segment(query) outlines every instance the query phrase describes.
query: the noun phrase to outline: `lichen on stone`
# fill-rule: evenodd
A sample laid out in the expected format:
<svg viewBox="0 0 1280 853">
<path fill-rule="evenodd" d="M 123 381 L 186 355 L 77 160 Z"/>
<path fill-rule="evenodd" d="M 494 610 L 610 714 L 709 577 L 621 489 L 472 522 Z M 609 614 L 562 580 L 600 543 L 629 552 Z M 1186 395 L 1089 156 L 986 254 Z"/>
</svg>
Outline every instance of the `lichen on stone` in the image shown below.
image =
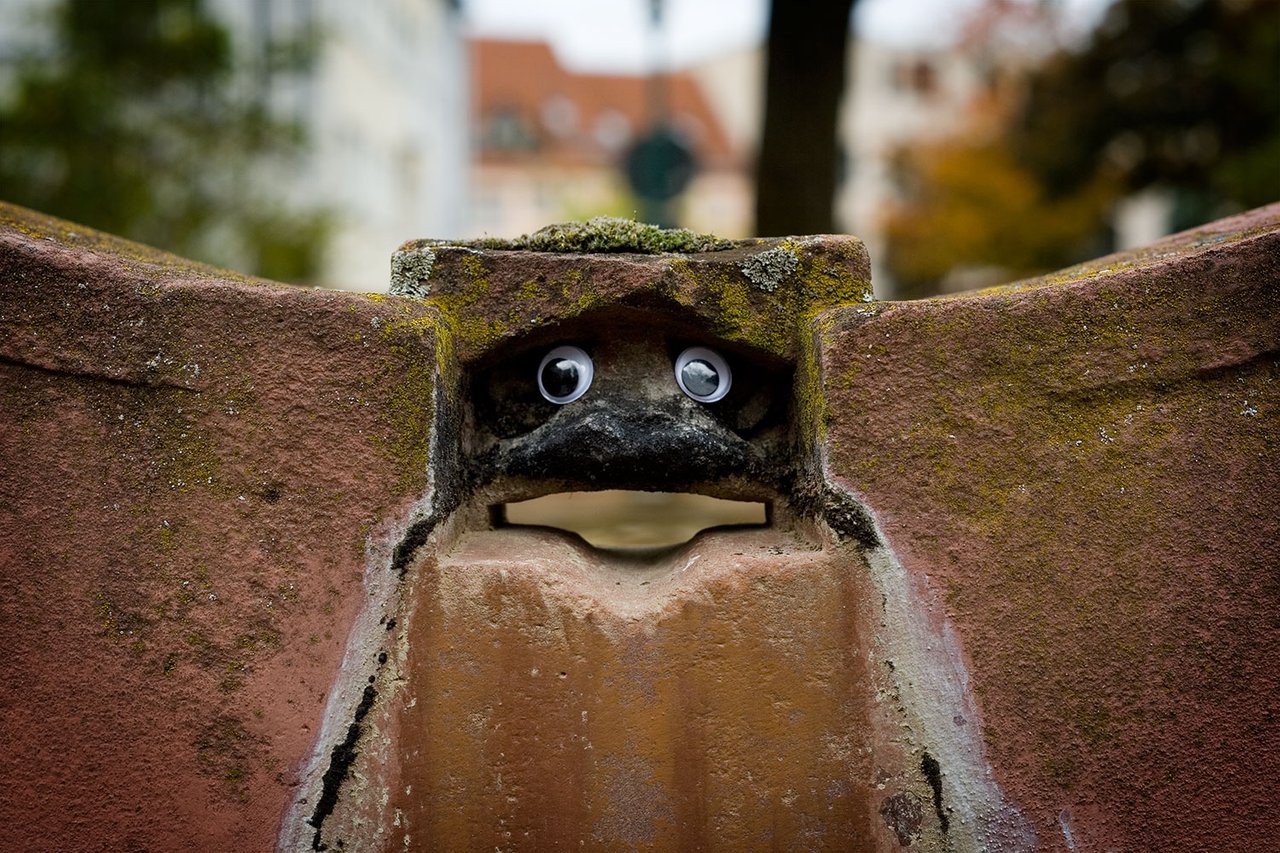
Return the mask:
<svg viewBox="0 0 1280 853">
<path fill-rule="evenodd" d="M 391 278 L 389 292 L 393 295 L 424 299 L 430 291 L 430 277 L 435 260 L 435 253 L 428 247 L 424 246 L 410 250 L 401 249 L 393 253 L 391 261 Z"/>
<path fill-rule="evenodd" d="M 487 249 L 571 253 L 635 253 L 640 254 L 693 253 L 729 249 L 734 242 L 708 234 L 699 234 L 684 228 L 671 229 L 617 217 L 597 217 L 585 221 L 554 224 L 511 240 L 487 239 L 456 244 Z"/>
<path fill-rule="evenodd" d="M 774 291 L 784 279 L 798 268 L 798 259 L 795 253 L 783 247 L 776 247 L 748 257 L 739 263 L 739 268 L 747 279 L 758 289 L 768 292 Z"/>
</svg>

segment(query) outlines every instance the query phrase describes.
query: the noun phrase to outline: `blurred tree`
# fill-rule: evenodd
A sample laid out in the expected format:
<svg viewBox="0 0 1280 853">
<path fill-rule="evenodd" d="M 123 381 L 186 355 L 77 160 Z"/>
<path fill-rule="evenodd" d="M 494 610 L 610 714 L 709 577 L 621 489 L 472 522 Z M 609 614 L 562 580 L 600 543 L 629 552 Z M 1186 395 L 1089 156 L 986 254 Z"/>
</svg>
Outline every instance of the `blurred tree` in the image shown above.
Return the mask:
<svg viewBox="0 0 1280 853">
<path fill-rule="evenodd" d="M 792 0 L 772 0 L 767 48 L 764 124 L 756 172 L 756 234 L 764 236 L 834 232 L 834 204 L 838 164 L 837 115 L 844 87 L 851 12 L 858 0 L 815 0 L 803 3 Z"/>
<path fill-rule="evenodd" d="M 1097 229 L 1116 194 L 1114 184 L 1099 179 L 1064 196 L 1051 199 L 1032 172 L 1017 162 L 1005 141 L 975 132 L 970 135 L 901 152 L 897 169 L 910 176 L 906 202 L 892 209 L 885 221 L 888 269 L 895 281 L 897 298 L 919 298 L 947 289 L 967 289 L 1034 272 L 1062 267 L 1107 250 Z"/>
<path fill-rule="evenodd" d="M 1235 209 L 1252 207 L 1280 199 L 1280 0 L 1116 0 L 1081 52 L 1057 54 L 1032 80 L 1026 103 L 1012 138 L 1019 159 L 1035 173 L 1053 197 L 1068 193 L 1105 174 L 1132 191 L 1159 184 L 1176 191 L 1180 202 L 1175 227 L 1189 227 Z"/>
<path fill-rule="evenodd" d="M 0 103 L 0 184 L 4 199 L 189 256 L 285 280 L 305 281 L 315 274 L 329 229 L 329 217 L 321 211 L 290 211 L 263 198 L 264 179 L 302 153 L 304 140 L 299 128 L 270 116 L 265 86 L 253 87 L 243 70 L 237 77 L 229 32 L 204 9 L 201 0 L 132 0 L 126 3 L 62 0 L 51 8 L 52 46 L 26 52 L 16 60 L 11 97 Z M 304 45 L 284 42 L 271 45 L 260 59 L 261 80 L 272 70 L 303 71 L 310 62 Z"/>
<path fill-rule="evenodd" d="M 903 297 L 930 295 L 952 267 L 998 267 L 1006 280 L 1066 265 L 1109 250 L 1113 204 L 1127 194 L 1155 186 L 1171 191 L 1176 201 L 1171 228 L 1189 227 L 1227 213 L 1277 200 L 1280 190 L 1280 0 L 1117 0 L 1080 50 L 1058 52 L 1031 75 L 1023 92 L 993 103 L 980 104 L 968 132 L 945 142 L 903 151 L 898 165 L 905 199 L 887 218 L 888 268 Z"/>
</svg>

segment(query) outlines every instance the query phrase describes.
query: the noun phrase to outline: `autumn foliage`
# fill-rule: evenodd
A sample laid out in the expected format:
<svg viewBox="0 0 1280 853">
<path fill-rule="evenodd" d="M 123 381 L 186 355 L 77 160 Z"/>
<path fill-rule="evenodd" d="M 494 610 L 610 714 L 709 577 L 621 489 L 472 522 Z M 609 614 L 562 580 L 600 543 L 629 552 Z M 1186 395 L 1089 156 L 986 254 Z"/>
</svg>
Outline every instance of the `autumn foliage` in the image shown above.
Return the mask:
<svg viewBox="0 0 1280 853">
<path fill-rule="evenodd" d="M 963 131 L 945 140 L 905 148 L 896 159 L 901 202 L 887 213 L 888 267 L 901 297 L 914 297 L 1006 281 L 1064 266 L 1111 250 L 1115 205 L 1131 194 L 1155 187 L 1170 200 L 1167 227 L 1174 231 L 1280 199 L 1280 3 L 1275 0 L 1116 0 L 1094 32 L 1079 47 L 1051 52 L 1015 85 L 989 93 L 974 104 Z"/>
</svg>

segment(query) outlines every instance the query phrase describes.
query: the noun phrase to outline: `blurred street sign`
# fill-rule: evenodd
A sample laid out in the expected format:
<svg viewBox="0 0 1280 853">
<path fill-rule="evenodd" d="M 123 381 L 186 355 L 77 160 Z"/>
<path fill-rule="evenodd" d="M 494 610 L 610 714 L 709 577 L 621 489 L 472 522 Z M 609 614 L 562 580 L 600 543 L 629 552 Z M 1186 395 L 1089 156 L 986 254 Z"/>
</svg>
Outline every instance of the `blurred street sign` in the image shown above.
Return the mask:
<svg viewBox="0 0 1280 853">
<path fill-rule="evenodd" d="M 642 199 L 659 202 L 669 201 L 677 196 L 686 188 L 696 171 L 696 163 L 692 152 L 670 127 L 658 126 L 637 141 L 626 153 L 623 166 L 630 186 L 634 193 Z"/>
</svg>

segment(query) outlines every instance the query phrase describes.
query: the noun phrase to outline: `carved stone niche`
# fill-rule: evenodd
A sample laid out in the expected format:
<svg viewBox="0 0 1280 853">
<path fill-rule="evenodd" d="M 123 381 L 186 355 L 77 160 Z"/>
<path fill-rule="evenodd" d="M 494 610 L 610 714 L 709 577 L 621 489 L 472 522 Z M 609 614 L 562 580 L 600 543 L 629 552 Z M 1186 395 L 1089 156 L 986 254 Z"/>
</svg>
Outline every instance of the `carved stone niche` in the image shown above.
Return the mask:
<svg viewBox="0 0 1280 853">
<path fill-rule="evenodd" d="M 817 354 L 828 310 L 871 302 L 867 254 L 856 238 L 820 237 L 681 245 L 681 251 L 577 239 L 550 252 L 496 244 L 410 243 L 396 255 L 393 290 L 423 298 L 438 310 L 441 350 L 432 441 L 432 491 L 396 553 L 397 584 L 349 673 L 345 711 L 333 716 L 305 805 L 292 815 L 297 846 L 357 849 L 748 849 L 763 846 L 815 849 L 944 849 L 953 805 L 943 800 L 939 758 L 968 755 L 962 743 L 940 752 L 922 737 L 935 720 L 970 713 L 963 690 L 913 691 L 898 670 L 875 663 L 890 649 L 911 671 L 947 669 L 942 637 L 885 616 L 909 605 L 894 585 L 901 575 L 868 510 L 826 473 L 819 445 L 826 414 Z M 764 505 L 757 524 L 710 528 L 679 544 L 645 548 L 598 548 L 566 530 L 511 523 L 509 506 L 546 495 L 622 489 L 653 493 L 694 493 Z M 978 785 L 964 805 L 988 822 L 1011 820 L 993 787 Z"/>
</svg>

